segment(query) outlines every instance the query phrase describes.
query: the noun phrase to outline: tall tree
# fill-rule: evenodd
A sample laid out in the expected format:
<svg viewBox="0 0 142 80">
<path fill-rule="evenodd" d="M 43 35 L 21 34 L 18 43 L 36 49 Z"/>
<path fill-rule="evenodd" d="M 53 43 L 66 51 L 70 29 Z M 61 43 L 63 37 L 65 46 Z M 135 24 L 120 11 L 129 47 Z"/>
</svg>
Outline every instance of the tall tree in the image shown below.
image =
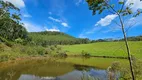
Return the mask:
<svg viewBox="0 0 142 80">
<path fill-rule="evenodd" d="M 9 2 L 5 2 L 1 0 L 0 1 L 0 36 L 7 39 L 12 40 L 14 40 L 18 38 L 22 38 L 23 39 L 27 37 L 27 35 L 26 37 L 27 33 L 26 29 L 22 26 L 22 23 L 20 23 L 21 18 L 20 17 L 20 11 L 19 13 L 20 9 L 16 7 L 11 3 Z"/>
<path fill-rule="evenodd" d="M 119 23 L 121 23 L 117 25 L 121 26 L 122 31 L 124 38 L 127 51 L 129 63 L 130 65 L 130 69 L 132 77 L 133 80 L 135 80 L 134 72 L 133 67 L 132 60 L 129 47 L 127 40 L 126 32 L 124 22 L 123 17 L 125 18 L 127 16 L 132 17 L 130 16 L 135 17 L 136 17 L 142 13 L 142 12 L 139 8 L 137 11 L 133 11 L 131 7 L 131 6 L 135 4 L 131 2 L 130 3 L 126 2 L 131 0 L 86 0 L 89 6 L 89 9 L 93 11 L 93 15 L 94 15 L 98 13 L 99 14 L 103 13 L 105 10 L 108 10 L 109 13 L 108 14 L 110 13 L 111 14 L 117 15 L 119 20 Z"/>
</svg>

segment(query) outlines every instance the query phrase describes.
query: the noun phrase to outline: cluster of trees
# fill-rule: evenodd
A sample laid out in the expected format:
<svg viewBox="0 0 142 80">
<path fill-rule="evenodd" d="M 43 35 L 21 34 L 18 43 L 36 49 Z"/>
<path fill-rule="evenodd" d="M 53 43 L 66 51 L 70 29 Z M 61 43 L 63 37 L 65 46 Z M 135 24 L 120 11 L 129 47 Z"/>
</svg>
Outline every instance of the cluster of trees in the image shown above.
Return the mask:
<svg viewBox="0 0 142 80">
<path fill-rule="evenodd" d="M 31 39 L 30 43 L 36 45 L 40 45 L 44 46 L 51 45 L 66 45 L 81 44 L 85 44 L 90 43 L 90 40 L 86 38 L 84 39 L 76 38 L 64 33 L 60 32 L 55 32 L 45 31 L 43 32 L 32 32 L 28 34 L 30 41 Z"/>
<path fill-rule="evenodd" d="M 111 42 L 115 41 L 115 40 L 111 38 L 106 38 L 108 39 L 102 39 L 92 40 L 91 43 L 100 42 Z"/>
<path fill-rule="evenodd" d="M 130 41 L 142 41 L 142 34 L 141 36 L 137 36 L 129 37 L 127 38 L 129 42 Z M 124 41 L 124 39 L 120 39 L 120 41 Z"/>
<path fill-rule="evenodd" d="M 3 2 L 5 1 L 0 0 L 0 35 L 1 37 L 11 41 L 15 41 L 14 40 L 19 38 L 24 39 L 28 38 L 27 37 L 27 33 L 26 29 L 25 29 L 20 21 L 21 20 L 20 16 L 20 12 L 19 8 L 15 7 L 12 3 L 8 2 Z"/>
<path fill-rule="evenodd" d="M 106 39 L 102 39 L 92 40 L 91 43 L 100 42 L 111 42 L 120 41 L 124 41 L 124 38 L 120 39 L 107 38 Z M 139 36 L 135 36 L 129 37 L 127 38 L 129 42 L 130 41 L 142 41 L 142 36 L 141 35 Z"/>
</svg>

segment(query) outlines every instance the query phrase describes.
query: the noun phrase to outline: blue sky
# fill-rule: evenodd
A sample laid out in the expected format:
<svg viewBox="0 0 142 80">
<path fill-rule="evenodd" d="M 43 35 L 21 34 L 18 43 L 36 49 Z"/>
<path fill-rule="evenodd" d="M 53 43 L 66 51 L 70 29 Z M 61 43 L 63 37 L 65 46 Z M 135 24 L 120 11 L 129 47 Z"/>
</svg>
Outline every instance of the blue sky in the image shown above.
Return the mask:
<svg viewBox="0 0 142 80">
<path fill-rule="evenodd" d="M 86 4 L 85 0 L 3 0 L 5 1 L 9 1 L 13 3 L 13 4 L 21 9 L 21 13 L 22 15 L 21 17 L 25 27 L 30 32 L 48 31 L 57 31 L 64 32 L 71 35 L 75 37 L 86 38 L 92 39 L 107 38 L 119 38 L 123 37 L 122 35 L 121 28 L 116 25 L 113 20 L 118 21 L 117 17 L 115 14 L 111 14 L 106 12 L 100 15 L 98 15 L 92 16 L 92 10 L 91 12 L 88 8 L 87 2 Z M 126 18 L 126 22 L 127 22 L 126 26 L 127 29 L 130 24 L 135 24 L 133 27 L 128 30 L 127 35 L 130 36 L 142 35 L 142 15 L 138 16 L 140 17 L 134 18 Z M 135 10 L 139 8 L 142 8 L 142 2 L 138 1 L 140 0 L 127 0 L 127 4 L 128 3 L 131 1 L 134 3 L 135 3 L 132 7 L 133 10 Z"/>
</svg>

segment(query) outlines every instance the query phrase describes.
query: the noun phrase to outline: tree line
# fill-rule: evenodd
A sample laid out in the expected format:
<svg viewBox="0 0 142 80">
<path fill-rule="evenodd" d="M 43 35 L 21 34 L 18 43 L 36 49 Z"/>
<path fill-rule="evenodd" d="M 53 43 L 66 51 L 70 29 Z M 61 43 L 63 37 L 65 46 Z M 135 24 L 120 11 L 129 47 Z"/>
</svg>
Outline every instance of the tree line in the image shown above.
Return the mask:
<svg viewBox="0 0 142 80">
<path fill-rule="evenodd" d="M 91 43 L 100 42 L 113 42 L 120 41 L 124 41 L 124 38 L 119 39 L 107 38 L 105 39 L 103 39 L 91 40 Z M 130 41 L 142 41 L 142 35 L 138 36 L 132 36 L 127 38 L 129 42 Z"/>
</svg>

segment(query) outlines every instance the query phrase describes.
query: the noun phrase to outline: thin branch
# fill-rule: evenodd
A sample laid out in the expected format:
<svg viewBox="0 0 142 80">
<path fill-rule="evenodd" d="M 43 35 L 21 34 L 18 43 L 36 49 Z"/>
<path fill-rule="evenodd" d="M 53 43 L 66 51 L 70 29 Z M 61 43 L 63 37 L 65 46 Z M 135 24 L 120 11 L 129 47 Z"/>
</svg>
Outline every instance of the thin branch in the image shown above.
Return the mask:
<svg viewBox="0 0 142 80">
<path fill-rule="evenodd" d="M 126 0 L 124 0 L 124 2 L 120 10 L 119 15 L 121 13 L 124 7 Z"/>
<path fill-rule="evenodd" d="M 117 14 L 118 14 L 116 10 L 111 6 L 104 0 L 105 4 L 109 7 Z"/>
<path fill-rule="evenodd" d="M 117 22 L 118 21 L 113 20 L 112 20 L 114 23 L 120 27 L 122 26 Z"/>
</svg>

